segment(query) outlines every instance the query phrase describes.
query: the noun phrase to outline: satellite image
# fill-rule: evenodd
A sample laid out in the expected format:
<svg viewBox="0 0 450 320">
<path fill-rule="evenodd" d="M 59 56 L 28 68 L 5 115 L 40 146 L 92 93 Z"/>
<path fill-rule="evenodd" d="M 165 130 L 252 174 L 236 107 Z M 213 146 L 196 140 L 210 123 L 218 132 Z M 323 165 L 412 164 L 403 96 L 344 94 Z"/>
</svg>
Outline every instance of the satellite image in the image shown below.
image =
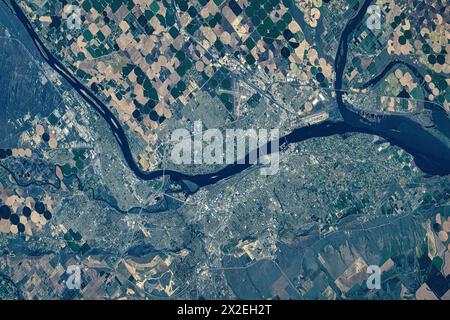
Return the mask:
<svg viewBox="0 0 450 320">
<path fill-rule="evenodd" d="M 450 300 L 450 0 L 0 0 L 0 300 Z M 187 306 L 179 313 L 192 313 Z"/>
</svg>

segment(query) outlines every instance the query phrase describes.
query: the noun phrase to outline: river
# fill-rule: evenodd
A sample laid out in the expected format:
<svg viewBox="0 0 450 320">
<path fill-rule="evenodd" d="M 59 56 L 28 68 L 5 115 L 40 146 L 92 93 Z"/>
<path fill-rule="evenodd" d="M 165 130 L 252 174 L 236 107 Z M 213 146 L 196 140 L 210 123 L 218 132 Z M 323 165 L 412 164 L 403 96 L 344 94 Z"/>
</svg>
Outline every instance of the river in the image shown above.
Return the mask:
<svg viewBox="0 0 450 320">
<path fill-rule="evenodd" d="M 430 174 L 446 175 L 450 173 L 450 151 L 448 147 L 418 124 L 407 117 L 394 115 L 390 116 L 373 115 L 378 121 L 367 121 L 367 114 L 361 115 L 359 111 L 343 101 L 342 94 L 342 81 L 347 60 L 348 42 L 353 32 L 362 21 L 366 11 L 372 0 L 365 0 L 358 12 L 346 25 L 341 37 L 335 61 L 336 77 L 334 88 L 336 92 L 336 100 L 344 121 L 338 122 L 327 121 L 316 125 L 298 128 L 280 139 L 280 145 L 300 142 L 308 139 L 352 132 L 375 134 L 402 148 L 413 156 L 418 167 L 424 172 Z M 112 112 L 94 93 L 71 74 L 67 69 L 45 46 L 20 8 L 15 1 L 11 0 L 11 6 L 19 20 L 23 25 L 34 42 L 43 59 L 77 91 L 83 99 L 103 117 L 108 124 L 122 152 L 124 158 L 128 166 L 140 180 L 151 180 L 166 175 L 173 181 L 181 183 L 185 191 L 189 193 L 194 192 L 199 188 L 216 183 L 237 174 L 250 167 L 250 164 L 235 164 L 229 165 L 216 172 L 207 174 L 190 175 L 170 170 L 158 170 L 147 172 L 143 171 L 134 160 L 126 135 L 120 123 Z M 187 187 L 186 182 L 194 183 L 195 187 Z"/>
</svg>

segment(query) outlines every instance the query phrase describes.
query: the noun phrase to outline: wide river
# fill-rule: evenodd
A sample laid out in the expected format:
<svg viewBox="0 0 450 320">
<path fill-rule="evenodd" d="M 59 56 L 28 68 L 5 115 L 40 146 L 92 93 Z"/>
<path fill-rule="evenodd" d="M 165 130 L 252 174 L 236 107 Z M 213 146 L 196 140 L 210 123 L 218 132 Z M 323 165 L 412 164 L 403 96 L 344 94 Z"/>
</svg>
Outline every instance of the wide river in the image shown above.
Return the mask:
<svg viewBox="0 0 450 320">
<path fill-rule="evenodd" d="M 280 138 L 280 145 L 300 142 L 310 138 L 330 136 L 350 132 L 366 133 L 381 136 L 389 142 L 402 148 L 413 156 L 418 167 L 424 172 L 429 174 L 446 175 L 450 173 L 450 148 L 443 143 L 419 124 L 406 116 L 392 115 L 372 115 L 362 114 L 352 106 L 343 101 L 342 87 L 344 72 L 347 61 L 348 44 L 354 31 L 362 21 L 369 5 L 374 0 L 365 0 L 356 14 L 346 25 L 341 36 L 335 61 L 336 79 L 334 85 L 336 92 L 336 101 L 344 121 L 336 122 L 328 121 L 315 125 L 297 128 L 287 135 Z M 213 184 L 232 176 L 250 167 L 251 165 L 231 164 L 214 173 L 192 175 L 170 170 L 143 171 L 134 160 L 127 138 L 122 126 L 109 108 L 88 88 L 75 77 L 67 69 L 45 46 L 20 8 L 15 1 L 11 0 L 10 3 L 16 15 L 34 42 L 43 59 L 75 89 L 85 101 L 101 115 L 108 124 L 122 152 L 127 164 L 137 177 L 143 180 L 151 180 L 164 175 L 169 176 L 172 181 L 179 182 L 188 193 L 199 189 L 198 188 Z M 184 182 L 190 182 L 197 186 L 188 188 Z M 377 121 L 367 121 L 368 118 L 377 119 Z M 271 150 L 272 153 L 280 150 Z"/>
</svg>

